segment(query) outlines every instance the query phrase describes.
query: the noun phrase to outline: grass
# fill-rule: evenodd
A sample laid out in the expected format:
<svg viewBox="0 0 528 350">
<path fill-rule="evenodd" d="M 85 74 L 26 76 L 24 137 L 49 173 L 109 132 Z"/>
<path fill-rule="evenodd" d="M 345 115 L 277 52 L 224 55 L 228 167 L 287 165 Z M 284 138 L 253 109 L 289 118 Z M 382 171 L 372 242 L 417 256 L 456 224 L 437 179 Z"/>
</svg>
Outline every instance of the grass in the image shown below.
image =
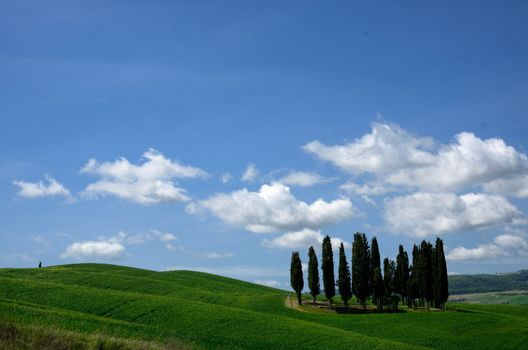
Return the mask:
<svg viewBox="0 0 528 350">
<path fill-rule="evenodd" d="M 408 311 L 389 314 L 339 314 L 328 312 L 315 312 L 311 306 L 303 306 L 304 313 L 284 306 L 287 292 L 236 280 L 203 273 L 186 271 L 158 272 L 110 265 L 92 264 L 78 264 L 35 269 L 0 269 L 0 326 L 15 327 L 19 338 L 31 343 L 31 334 L 44 334 L 67 342 L 77 341 L 85 344 L 85 348 L 121 349 L 158 348 L 176 349 L 195 348 L 245 349 L 292 348 L 317 349 L 325 348 L 384 349 L 520 349 L 528 340 L 528 308 L 521 306 L 508 306 L 456 304 L 456 310 L 445 312 Z M 107 342 L 97 345 L 101 338 Z M 32 348 L 31 344 L 19 349 Z"/>
</svg>

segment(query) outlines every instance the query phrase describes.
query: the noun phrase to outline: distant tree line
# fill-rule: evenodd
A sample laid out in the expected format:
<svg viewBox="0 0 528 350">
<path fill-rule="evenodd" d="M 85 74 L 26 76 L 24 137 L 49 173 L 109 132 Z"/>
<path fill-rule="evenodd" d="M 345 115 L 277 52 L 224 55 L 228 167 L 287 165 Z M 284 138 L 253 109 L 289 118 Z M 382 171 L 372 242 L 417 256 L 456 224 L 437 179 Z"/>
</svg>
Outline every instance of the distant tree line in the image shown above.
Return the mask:
<svg viewBox="0 0 528 350">
<path fill-rule="evenodd" d="M 380 309 L 386 306 L 397 308 L 400 300 L 409 307 L 419 307 L 444 309 L 449 295 L 446 263 L 442 240 L 437 238 L 434 246 L 429 242 L 423 240 L 420 245 L 414 245 L 412 252 L 412 264 L 410 264 L 408 255 L 401 244 L 395 261 L 385 258 L 382 266 L 377 239 L 373 237 L 369 245 L 366 235 L 362 233 L 356 233 L 353 240 L 351 268 L 350 270 L 342 242 L 339 248 L 339 256 L 338 277 L 336 282 L 334 274 L 334 258 L 330 236 L 323 238 L 321 267 L 324 293 L 332 308 L 337 286 L 342 301 L 347 308 L 352 295 L 356 297 L 357 302 L 365 308 L 369 299 Z M 310 247 L 308 253 L 308 287 L 315 306 L 317 297 L 321 292 L 318 261 L 314 248 Z M 290 275 L 291 286 L 296 293 L 298 303 L 301 304 L 304 285 L 303 271 L 299 252 L 292 252 Z"/>
</svg>

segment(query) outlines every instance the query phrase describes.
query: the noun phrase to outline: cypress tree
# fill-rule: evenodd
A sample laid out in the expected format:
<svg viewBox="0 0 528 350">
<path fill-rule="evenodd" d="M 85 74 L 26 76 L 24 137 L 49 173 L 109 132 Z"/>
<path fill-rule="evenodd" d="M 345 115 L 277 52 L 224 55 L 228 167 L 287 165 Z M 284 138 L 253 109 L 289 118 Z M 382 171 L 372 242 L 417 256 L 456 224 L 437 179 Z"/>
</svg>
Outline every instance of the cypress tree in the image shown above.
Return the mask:
<svg viewBox="0 0 528 350">
<path fill-rule="evenodd" d="M 443 241 L 437 237 L 435 245 L 436 264 L 435 285 L 436 297 L 435 299 L 436 303 L 435 307 L 443 309 L 445 308 L 445 304 L 449 296 L 448 289 L 448 280 L 447 269 L 443 246 Z"/>
<path fill-rule="evenodd" d="M 375 274 L 380 273 L 381 276 L 381 266 L 379 249 L 376 237 L 373 237 L 371 241 L 371 247 L 370 252 L 371 250 L 370 268 L 372 273 L 370 290 L 372 293 L 373 299 L 373 303 L 379 306 L 382 303 L 383 297 L 380 293 L 375 293 L 376 286 L 374 286 L 374 282 L 379 277 Z M 378 282 L 382 283 L 382 289 L 383 287 L 383 280 L 381 277 Z M 379 272 L 374 272 L 377 271 Z"/>
<path fill-rule="evenodd" d="M 329 300 L 330 304 L 330 308 L 332 308 L 332 299 L 335 295 L 335 286 L 334 267 L 333 254 L 331 242 L 330 238 L 328 235 L 323 239 L 322 248 L 322 265 L 323 281 L 325 296 Z"/>
<path fill-rule="evenodd" d="M 368 241 L 365 234 L 359 233 L 354 234 L 354 240 L 352 250 L 352 290 L 358 301 L 366 309 L 366 300 L 369 294 L 371 272 L 370 265 L 370 251 Z"/>
<path fill-rule="evenodd" d="M 350 272 L 347 259 L 346 257 L 343 243 L 341 242 L 339 250 L 339 266 L 338 283 L 339 291 L 341 298 L 346 306 L 348 307 L 348 302 L 352 296 L 351 285 L 351 279 Z"/>
<path fill-rule="evenodd" d="M 299 254 L 298 252 L 293 252 L 291 260 L 290 277 L 290 281 L 292 289 L 296 292 L 297 300 L 299 305 L 301 305 L 301 293 L 304 286 L 303 274 L 302 270 L 302 266 Z"/>
<path fill-rule="evenodd" d="M 396 266 L 394 274 L 394 291 L 400 295 L 404 304 L 406 300 L 407 296 L 407 288 L 409 276 L 408 256 L 402 245 L 399 245 L 399 250 L 396 261 Z"/>
<path fill-rule="evenodd" d="M 428 310 L 430 305 L 433 300 L 433 276 L 432 253 L 432 244 L 423 240 L 421 244 L 421 257 L 423 267 L 421 280 L 423 292 L 423 297 L 426 303 Z"/>
<path fill-rule="evenodd" d="M 392 293 L 394 288 L 394 275 L 395 265 L 393 261 L 385 257 L 384 262 L 384 279 L 383 279 L 385 295 L 390 297 Z"/>
<path fill-rule="evenodd" d="M 376 305 L 378 309 L 382 309 L 383 305 L 383 299 L 385 291 L 384 290 L 384 285 L 382 276 L 381 271 L 379 266 L 378 266 L 374 268 L 373 272 L 372 287 L 372 291 L 373 301 Z"/>
<path fill-rule="evenodd" d="M 313 305 L 316 305 L 316 296 L 320 294 L 320 282 L 319 277 L 318 262 L 316 254 L 314 248 L 311 246 L 308 253 L 309 258 L 308 269 L 308 283 L 311 294 L 313 298 Z"/>
</svg>

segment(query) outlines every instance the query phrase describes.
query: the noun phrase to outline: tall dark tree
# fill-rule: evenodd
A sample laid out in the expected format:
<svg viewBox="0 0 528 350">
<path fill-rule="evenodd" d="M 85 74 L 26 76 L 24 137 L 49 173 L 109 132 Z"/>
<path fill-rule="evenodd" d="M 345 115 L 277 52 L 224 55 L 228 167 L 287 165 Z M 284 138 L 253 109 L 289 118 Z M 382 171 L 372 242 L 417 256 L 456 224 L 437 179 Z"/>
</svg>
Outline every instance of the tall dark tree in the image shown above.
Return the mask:
<svg viewBox="0 0 528 350">
<path fill-rule="evenodd" d="M 445 308 L 445 304 L 449 296 L 448 289 L 448 279 L 446 261 L 444 253 L 443 245 L 443 241 L 439 238 L 437 238 L 435 244 L 435 264 L 436 264 L 434 280 L 434 291 L 435 307 L 443 309 Z"/>
<path fill-rule="evenodd" d="M 432 249 L 432 244 L 423 240 L 420 246 L 422 268 L 421 287 L 423 295 L 422 296 L 425 300 L 428 309 L 433 300 L 433 280 Z"/>
<path fill-rule="evenodd" d="M 372 300 L 375 305 L 382 305 L 383 295 L 380 296 L 380 294 L 375 292 L 376 286 L 374 285 L 374 281 L 377 280 L 377 273 L 381 274 L 381 265 L 379 249 L 376 237 L 373 237 L 371 241 L 370 254 L 370 269 L 372 274 L 370 278 L 371 285 L 370 286 L 370 291 L 373 297 Z M 383 289 L 383 280 L 381 277 L 378 281 L 382 284 L 381 288 Z"/>
<path fill-rule="evenodd" d="M 369 294 L 371 270 L 370 265 L 370 251 L 368 241 L 365 234 L 361 233 L 355 233 L 352 250 L 352 290 L 358 301 L 366 309 L 366 301 Z"/>
<path fill-rule="evenodd" d="M 383 308 L 383 300 L 385 292 L 384 287 L 383 279 L 379 265 L 373 269 L 371 285 L 372 289 L 372 300 L 379 310 Z"/>
<path fill-rule="evenodd" d="M 385 257 L 384 262 L 384 278 L 383 278 L 385 294 L 387 296 L 391 296 L 392 293 L 394 289 L 394 279 L 395 265 L 394 261 L 391 260 Z"/>
<path fill-rule="evenodd" d="M 340 296 L 346 306 L 348 307 L 348 302 L 352 296 L 351 285 L 351 279 L 350 272 L 347 259 L 346 257 L 343 242 L 340 245 L 339 251 L 338 288 Z"/>
<path fill-rule="evenodd" d="M 320 293 L 320 282 L 319 273 L 318 260 L 314 248 L 311 246 L 308 253 L 309 258 L 308 267 L 308 284 L 310 291 L 311 296 L 312 294 L 313 300 L 313 305 L 316 305 L 316 298 Z"/>
<path fill-rule="evenodd" d="M 405 303 L 407 296 L 407 288 L 409 276 L 409 263 L 407 253 L 404 249 L 402 245 L 400 245 L 399 250 L 396 261 L 396 267 L 394 275 L 394 291 L 401 296 L 403 303 Z"/>
<path fill-rule="evenodd" d="M 335 295 L 335 286 L 334 267 L 333 252 L 330 238 L 328 235 L 323 239 L 322 248 L 322 263 L 323 283 L 325 295 L 327 299 L 330 303 L 330 308 L 332 308 L 333 299 L 332 299 Z"/>
<path fill-rule="evenodd" d="M 410 277 L 408 283 L 408 305 L 413 307 L 417 306 L 417 301 L 422 299 L 422 292 L 420 286 L 422 285 L 421 280 L 422 274 L 421 269 L 422 271 L 421 253 L 419 249 L 416 245 L 413 245 L 412 256 L 412 263 Z"/>
<path fill-rule="evenodd" d="M 297 300 L 299 305 L 301 305 L 301 294 L 304 284 L 302 266 L 301 260 L 298 252 L 293 252 L 292 254 L 290 272 L 290 281 L 292 289 L 296 292 Z"/>
</svg>

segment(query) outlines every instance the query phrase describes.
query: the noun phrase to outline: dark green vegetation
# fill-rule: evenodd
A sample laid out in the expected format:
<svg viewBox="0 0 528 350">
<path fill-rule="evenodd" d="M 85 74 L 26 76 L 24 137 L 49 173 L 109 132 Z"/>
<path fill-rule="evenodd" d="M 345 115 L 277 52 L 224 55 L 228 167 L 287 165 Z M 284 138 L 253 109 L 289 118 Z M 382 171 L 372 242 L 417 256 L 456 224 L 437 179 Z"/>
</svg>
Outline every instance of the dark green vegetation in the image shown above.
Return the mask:
<svg viewBox="0 0 528 350">
<path fill-rule="evenodd" d="M 319 271 L 318 260 L 314 248 L 310 247 L 308 254 L 309 258 L 308 267 L 308 284 L 311 295 L 313 299 L 313 303 L 315 306 L 317 296 L 320 294 L 320 284 Z"/>
<path fill-rule="evenodd" d="M 338 286 L 341 299 L 348 308 L 348 301 L 353 294 L 366 312 L 367 301 L 369 297 L 380 312 L 387 305 L 392 311 L 397 310 L 400 300 L 409 307 L 416 308 L 434 308 L 444 310 L 448 297 L 448 278 L 442 240 L 438 237 L 434 248 L 431 243 L 423 240 L 419 246 L 414 245 L 412 253 L 413 265 L 409 266 L 407 254 L 400 244 L 396 262 L 385 257 L 383 263 L 383 276 L 382 274 L 381 259 L 377 239 L 373 236 L 370 247 L 365 233 L 355 233 L 352 248 L 352 270 L 350 274 L 342 242 L 339 251 L 339 273 L 338 280 L 334 280 L 334 266 L 331 239 L 327 235 L 322 241 L 322 266 L 324 293 L 331 309 L 336 285 Z M 310 246 L 309 251 L 309 283 L 314 305 L 316 305 L 316 294 L 313 287 L 315 282 L 314 264 L 315 250 Z M 299 306 L 301 304 L 300 293 L 297 287 L 301 285 L 302 273 L 293 274 L 293 264 L 299 257 L 299 252 L 292 252 L 291 285 L 297 294 Z"/>
<path fill-rule="evenodd" d="M 332 306 L 332 299 L 335 295 L 335 285 L 333 253 L 330 237 L 328 235 L 323 239 L 322 248 L 322 264 L 321 264 L 323 279 L 324 292 L 327 299 L 330 303 L 330 309 Z"/>
<path fill-rule="evenodd" d="M 278 348 L 293 349 L 523 349 L 528 341 L 528 313 L 526 307 L 506 305 L 474 305 L 456 304 L 456 309 L 443 312 L 404 309 L 397 313 L 343 314 L 315 308 L 307 303 L 301 307 L 301 311 L 289 309 L 285 304 L 287 292 L 209 274 L 188 271 L 158 272 L 110 265 L 82 264 L 30 269 L 0 269 L 0 349 L 30 349 L 44 343 L 63 344 L 52 349 L 87 348 L 118 349 L 194 348 L 251 349 Z"/>
<path fill-rule="evenodd" d="M 299 306 L 301 303 L 301 294 L 304 287 L 304 281 L 302 267 L 300 258 L 298 252 L 292 253 L 290 272 L 290 277 L 291 285 L 292 289 L 296 292 L 297 300 Z"/>
<path fill-rule="evenodd" d="M 523 270 L 514 273 L 496 274 L 460 275 L 449 276 L 449 293 L 452 294 L 480 293 L 498 291 L 521 290 L 528 290 L 528 270 Z"/>
</svg>

